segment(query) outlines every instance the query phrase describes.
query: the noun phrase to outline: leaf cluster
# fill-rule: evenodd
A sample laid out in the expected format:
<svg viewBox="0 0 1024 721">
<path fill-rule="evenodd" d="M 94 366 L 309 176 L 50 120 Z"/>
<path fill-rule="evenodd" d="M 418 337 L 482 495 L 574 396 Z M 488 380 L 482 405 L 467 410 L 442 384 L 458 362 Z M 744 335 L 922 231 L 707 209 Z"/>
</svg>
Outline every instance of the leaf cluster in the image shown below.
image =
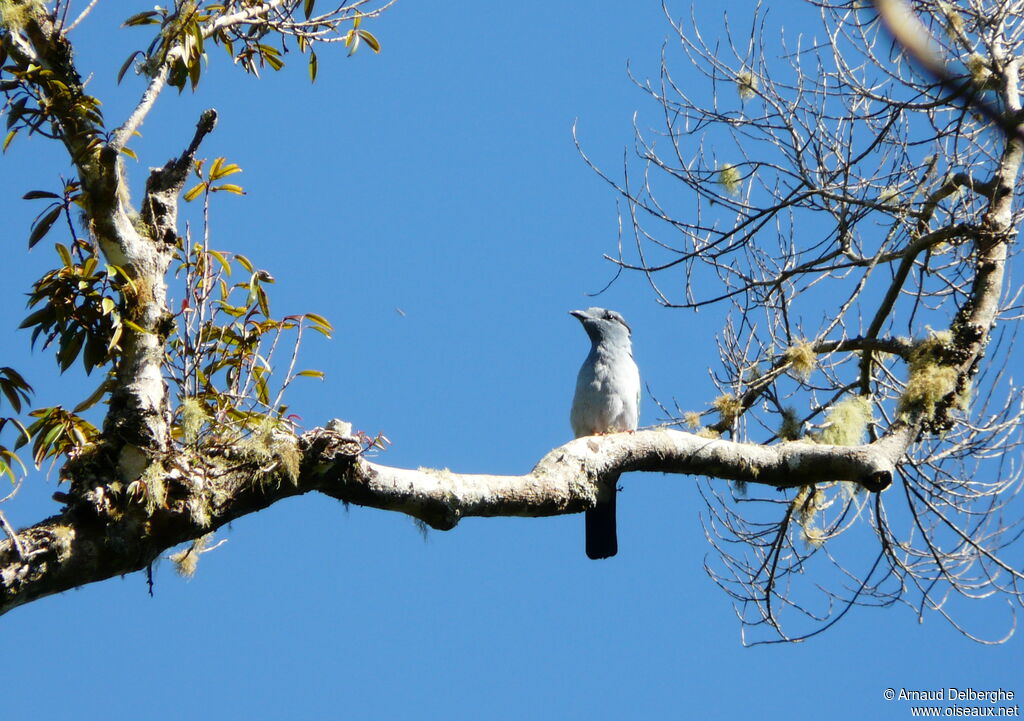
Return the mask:
<svg viewBox="0 0 1024 721">
<path fill-rule="evenodd" d="M 30 135 L 37 133 L 49 138 L 64 138 L 83 150 L 94 148 L 103 140 L 104 121 L 99 100 L 85 93 L 74 72 L 62 74 L 51 68 L 45 67 L 12 50 L 12 38 L 10 29 L 4 27 L 0 32 L 0 91 L 4 99 L 3 113 L 6 117 L 6 135 L 0 148 L 5 151 L 18 133 L 24 130 Z"/>
<path fill-rule="evenodd" d="M 23 405 L 28 402 L 31 396 L 33 389 L 17 371 L 9 367 L 1 367 L 0 372 L 0 400 L 5 398 L 16 414 L 20 413 Z M 18 466 L 22 472 L 26 471 L 24 465 L 15 453 L 4 445 L 0 443 L 0 476 L 4 475 L 8 476 L 12 484 L 17 482 L 17 476 L 14 470 L 14 466 Z M 10 417 L 0 416 L 0 433 L 8 425 L 14 426 L 22 438 L 28 438 L 29 434 L 27 430 L 16 417 Z"/>
<path fill-rule="evenodd" d="M 204 237 L 204 243 L 182 240 L 178 248 L 175 275 L 184 281 L 184 296 L 175 317 L 175 330 L 168 342 L 167 370 L 178 389 L 179 404 L 175 420 L 177 437 L 187 444 L 238 442 L 270 421 L 288 423 L 287 408 L 281 401 L 285 389 L 297 377 L 323 377 L 322 371 L 294 369 L 303 330 L 308 328 L 329 337 L 332 327 L 321 315 L 310 313 L 273 318 L 267 287 L 275 282 L 270 273 L 255 266 L 246 256 L 210 248 Z M 219 181 L 241 172 L 241 168 L 219 156 L 207 168 L 204 160 L 196 161 L 194 170 L 199 182 L 184 193 L 185 201 L 203 199 L 205 211 L 213 194 L 222 191 L 243 196 L 244 190 L 240 186 Z M 273 359 L 286 334 L 293 333 L 291 362 L 286 372 L 275 377 Z"/>
<path fill-rule="evenodd" d="M 164 371 L 177 388 L 178 405 L 171 434 L 188 446 L 213 442 L 235 443 L 267 428 L 290 427 L 292 422 L 282 401 L 284 391 L 296 377 L 323 377 L 322 371 L 294 369 L 303 331 L 310 328 L 326 336 L 332 331 L 329 321 L 314 313 L 273 318 L 267 288 L 275 281 L 268 272 L 256 268 L 246 256 L 209 249 L 205 232 L 203 244 L 178 239 L 176 276 L 184 280 L 184 295 L 177 313 L 168 322 Z M 9 425 L 18 432 L 12 449 L 0 444 L 0 474 L 15 480 L 26 468 L 15 452 L 29 444 L 36 467 L 51 458 L 72 457 L 101 439 L 99 429 L 80 414 L 106 399 L 114 387 L 113 377 L 126 330 L 148 333 L 128 317 L 139 291 L 124 269 L 102 262 L 97 245 L 77 237 L 71 209 L 77 205 L 88 213 L 78 182 L 65 182 L 61 193 L 39 190 L 26 193 L 24 199 L 50 201 L 34 221 L 29 238 L 30 247 L 37 245 L 64 217 L 71 240 L 53 244 L 60 264 L 33 283 L 28 302 L 31 311 L 20 326 L 31 331 L 31 344 L 52 349 L 62 373 L 80 360 L 87 375 L 99 368 L 107 370 L 97 388 L 71 410 L 58 406 L 29 410 L 27 426 L 15 417 L 0 417 L 0 431 Z M 242 170 L 221 156 L 210 163 L 195 161 L 194 172 L 198 182 L 184 194 L 186 201 L 202 200 L 204 221 L 208 216 L 210 199 L 218 192 L 245 195 L 240 185 L 224 181 Z M 0 392 L 18 415 L 28 401 L 32 388 L 14 369 L 0 369 Z M 275 375 L 273 357 L 287 334 L 293 334 L 291 360 L 286 371 Z"/>
<path fill-rule="evenodd" d="M 36 419 L 28 427 L 15 446 L 15 450 L 31 442 L 33 461 L 38 468 L 48 458 L 55 459 L 64 456 L 73 457 L 83 449 L 97 441 L 99 437 L 99 430 L 92 424 L 72 411 L 68 411 L 59 405 L 30 411 L 29 416 Z"/>
<path fill-rule="evenodd" d="M 32 329 L 31 341 L 33 345 L 42 337 L 44 349 L 57 342 L 56 360 L 63 373 L 81 356 L 86 374 L 116 359 L 125 324 L 121 308 L 125 290 L 130 293 L 135 288 L 125 271 L 117 266 L 102 264 L 94 245 L 75 237 L 70 247 L 58 242 L 54 246 L 61 264 L 35 282 L 29 296 L 28 306 L 36 309 L 22 321 L 20 328 Z M 37 220 L 30 238 L 30 244 L 37 243 L 53 223 L 53 216 L 67 211 L 66 204 L 56 203 Z M 32 191 L 25 198 L 58 197 L 43 191 Z"/>
<path fill-rule="evenodd" d="M 338 34 L 351 55 L 364 43 L 375 52 L 380 52 L 380 43 L 372 33 L 360 26 L 364 15 L 358 10 L 342 5 L 319 16 L 315 15 L 315 0 L 291 1 L 272 9 L 248 2 L 198 2 L 194 0 L 178 0 L 172 8 L 157 6 L 153 9 L 133 15 L 124 22 L 125 27 L 156 26 L 158 31 L 145 50 L 135 51 L 126 59 L 118 75 L 119 82 L 134 63 L 141 73 L 153 77 L 163 66 L 169 68 L 168 84 L 182 91 L 187 85 L 194 91 L 198 85 L 207 59 L 206 50 L 207 42 L 223 48 L 234 62 L 247 72 L 257 76 L 262 68 L 269 67 L 276 72 L 285 66 L 283 56 L 290 52 L 289 41 L 293 39 L 300 53 L 309 53 L 309 72 L 311 80 L 315 80 L 318 66 L 313 44 Z M 348 32 L 339 33 L 342 22 L 352 22 Z M 225 18 L 236 18 L 243 15 L 242 21 L 225 22 Z M 297 7 L 302 4 L 302 17 Z"/>
</svg>

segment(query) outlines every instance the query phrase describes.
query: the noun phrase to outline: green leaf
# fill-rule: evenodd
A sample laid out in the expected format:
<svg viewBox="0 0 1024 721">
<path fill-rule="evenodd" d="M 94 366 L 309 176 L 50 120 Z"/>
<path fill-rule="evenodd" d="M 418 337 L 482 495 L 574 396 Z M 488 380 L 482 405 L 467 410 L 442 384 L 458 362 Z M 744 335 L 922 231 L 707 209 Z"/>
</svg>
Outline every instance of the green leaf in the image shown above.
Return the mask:
<svg viewBox="0 0 1024 721">
<path fill-rule="evenodd" d="M 252 273 L 254 269 L 253 265 L 244 255 L 240 254 L 235 254 L 234 259 L 237 263 L 241 265 L 247 272 Z"/>
<path fill-rule="evenodd" d="M 18 129 L 9 131 L 0 149 L 5 152 L 14 138 L 18 132 Z"/>
<path fill-rule="evenodd" d="M 241 186 L 234 184 L 223 184 L 211 188 L 211 192 L 223 191 L 238 195 L 245 195 L 245 191 Z"/>
<path fill-rule="evenodd" d="M 217 158 L 211 167 L 209 179 L 213 181 L 238 173 L 242 171 L 241 167 L 233 163 L 224 165 L 225 158 Z"/>
<path fill-rule="evenodd" d="M 31 392 L 32 390 L 31 386 L 25 380 L 23 376 L 14 369 L 10 367 L 0 368 L 0 375 L 5 376 L 8 382 L 15 386 Z"/>
<path fill-rule="evenodd" d="M 60 200 L 62 196 L 56 194 L 48 191 L 34 190 L 35 191 L 30 191 L 23 196 L 23 199 L 27 200 L 48 198 L 49 199 L 56 199 Z"/>
<path fill-rule="evenodd" d="M 71 267 L 73 263 L 70 253 L 67 247 L 60 243 L 56 243 L 55 248 L 62 261 L 64 267 Z"/>
<path fill-rule="evenodd" d="M 227 177 L 234 174 L 242 172 L 242 168 L 236 164 L 232 163 L 222 167 L 218 173 L 216 179 Z"/>
<path fill-rule="evenodd" d="M 114 327 L 110 338 L 107 344 L 107 355 L 110 355 L 119 348 L 119 341 L 123 332 L 123 325 L 121 322 L 120 318 L 118 318 Z"/>
<path fill-rule="evenodd" d="M 358 33 L 361 38 L 367 43 L 375 53 L 380 53 L 381 49 L 381 45 L 375 36 L 367 30 L 359 30 Z"/>
<path fill-rule="evenodd" d="M 321 371 L 315 370 L 302 370 L 297 373 L 296 376 L 311 377 L 315 378 L 324 379 L 325 377 L 325 373 Z"/>
<path fill-rule="evenodd" d="M 34 247 L 47 233 L 58 218 L 63 210 L 63 206 L 59 204 L 55 204 L 42 218 L 37 221 L 29 237 L 29 248 Z"/>
<path fill-rule="evenodd" d="M 269 404 L 269 387 L 266 378 L 261 376 L 256 381 L 257 398 L 259 402 L 265 405 Z"/>
<path fill-rule="evenodd" d="M 123 324 L 138 333 L 149 335 L 152 335 L 153 333 L 140 326 L 132 321 L 127 319 L 122 319 Z"/>
<path fill-rule="evenodd" d="M 5 384 L 0 383 L 0 389 L 16 413 L 21 411 L 21 404 L 22 400 L 17 391 Z"/>
<path fill-rule="evenodd" d="M 91 334 L 87 338 L 82 356 L 85 369 L 87 374 L 90 374 L 93 369 L 103 364 L 107 357 L 107 345 L 104 339 L 98 334 Z"/>
<path fill-rule="evenodd" d="M 42 308 L 32 313 L 22 321 L 19 328 L 28 328 L 37 325 L 47 325 L 55 320 L 55 311 L 51 305 L 47 305 Z"/>
<path fill-rule="evenodd" d="M 18 429 L 20 434 L 19 438 L 22 446 L 30 440 L 30 434 L 27 428 L 16 418 L 6 419 L 13 424 Z"/>
<path fill-rule="evenodd" d="M 193 40 L 194 40 L 194 54 L 196 62 L 205 54 L 204 43 L 203 29 L 197 18 L 193 17 L 193 19 L 190 26 Z"/>
<path fill-rule="evenodd" d="M 304 11 L 305 19 L 309 20 L 312 14 L 315 4 L 315 0 L 304 0 Z"/>
<path fill-rule="evenodd" d="M 333 330 L 333 327 L 327 319 L 320 315 L 313 313 L 306 313 L 303 317 L 313 324 L 314 329 L 320 332 L 325 336 L 330 337 Z"/>
<path fill-rule="evenodd" d="M 0 369 L 0 390 L 7 399 L 9 403 L 16 412 L 21 413 L 22 402 L 27 402 L 33 389 L 13 368 L 5 367 Z"/>
<path fill-rule="evenodd" d="M 345 39 L 345 44 L 349 49 L 349 56 L 353 55 L 357 50 L 360 43 L 360 36 L 357 31 L 352 30 L 347 33 Z"/>
<path fill-rule="evenodd" d="M 309 74 L 311 82 L 315 82 L 317 75 L 318 65 L 318 61 L 317 56 L 315 52 L 311 52 L 309 63 Z"/>
<path fill-rule="evenodd" d="M 9 130 L 14 126 L 24 113 L 28 99 L 27 97 L 23 97 L 13 103 L 7 111 L 8 115 L 6 126 Z"/>
<path fill-rule="evenodd" d="M 155 17 L 160 14 L 156 11 L 146 11 L 133 15 L 123 22 L 122 27 L 139 26 L 153 24 L 158 24 L 161 22 Z"/>
<path fill-rule="evenodd" d="M 111 379 L 107 378 L 84 400 L 73 409 L 73 413 L 80 413 L 92 407 L 102 399 L 112 387 L 113 383 Z"/>
<path fill-rule="evenodd" d="M 216 259 L 219 263 L 226 274 L 230 276 L 231 274 L 231 267 L 225 256 L 219 251 L 215 250 L 211 250 L 207 253 Z"/>
<path fill-rule="evenodd" d="M 57 353 L 57 358 L 61 372 L 66 371 L 74 362 L 78 356 L 85 339 L 86 332 L 80 332 L 62 336 L 59 349 Z"/>
<path fill-rule="evenodd" d="M 256 294 L 260 309 L 264 316 L 269 318 L 270 314 L 268 297 L 266 292 L 260 285 L 256 289 Z"/>
<path fill-rule="evenodd" d="M 45 435 L 37 438 L 36 442 L 33 447 L 33 458 L 37 469 L 48 455 L 54 455 L 58 452 L 52 447 L 57 437 L 63 432 L 63 426 L 58 424 L 49 429 Z"/>
<path fill-rule="evenodd" d="M 17 478 L 12 469 L 12 462 L 16 463 L 21 469 L 22 474 L 26 473 L 27 469 L 18 456 L 6 448 L 0 446 L 0 474 L 4 474 L 10 477 L 12 484 L 17 483 Z"/>
<path fill-rule="evenodd" d="M 138 290 L 134 282 L 124 269 L 119 266 L 111 264 L 112 265 L 107 266 L 107 272 L 111 277 L 120 278 L 122 282 L 126 283 L 133 293 L 137 293 Z"/>
<path fill-rule="evenodd" d="M 204 192 L 208 186 L 206 182 L 203 182 L 198 184 L 185 193 L 184 198 L 185 202 L 190 202 L 196 198 Z"/>
<path fill-rule="evenodd" d="M 145 55 L 140 51 L 134 51 L 127 59 L 120 68 L 116 80 L 117 84 L 120 84 L 125 74 L 136 58 L 140 55 Z"/>
<path fill-rule="evenodd" d="M 284 67 L 284 63 L 278 56 L 274 55 L 265 54 L 263 57 L 266 62 L 274 71 L 278 71 Z"/>
</svg>

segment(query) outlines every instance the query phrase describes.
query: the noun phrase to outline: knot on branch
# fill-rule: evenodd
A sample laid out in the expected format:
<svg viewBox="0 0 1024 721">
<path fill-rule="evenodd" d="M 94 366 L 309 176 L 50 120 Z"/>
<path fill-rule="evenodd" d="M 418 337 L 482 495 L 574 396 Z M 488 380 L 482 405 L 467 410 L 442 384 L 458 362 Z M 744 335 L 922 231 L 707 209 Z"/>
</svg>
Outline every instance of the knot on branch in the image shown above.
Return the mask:
<svg viewBox="0 0 1024 721">
<path fill-rule="evenodd" d="M 876 493 L 883 491 L 891 485 L 892 481 L 892 473 L 887 470 L 879 470 L 861 479 L 860 483 L 866 490 Z"/>
<path fill-rule="evenodd" d="M 178 196 L 186 180 L 201 142 L 215 128 L 217 121 L 216 110 L 210 109 L 203 112 L 197 124 L 194 136 L 188 147 L 179 157 L 170 159 L 162 168 L 153 168 L 147 181 L 145 199 L 142 212 L 142 220 L 151 228 L 154 239 L 160 240 L 168 247 L 173 247 L 176 241 L 177 232 L 176 228 L 178 201 Z"/>
<path fill-rule="evenodd" d="M 303 469 L 319 475 L 325 475 L 329 469 L 333 469 L 332 476 L 342 475 L 364 451 L 357 436 L 351 435 L 351 425 L 333 421 L 324 428 L 316 428 L 302 435 L 299 439 L 299 448 L 303 456 Z"/>
</svg>

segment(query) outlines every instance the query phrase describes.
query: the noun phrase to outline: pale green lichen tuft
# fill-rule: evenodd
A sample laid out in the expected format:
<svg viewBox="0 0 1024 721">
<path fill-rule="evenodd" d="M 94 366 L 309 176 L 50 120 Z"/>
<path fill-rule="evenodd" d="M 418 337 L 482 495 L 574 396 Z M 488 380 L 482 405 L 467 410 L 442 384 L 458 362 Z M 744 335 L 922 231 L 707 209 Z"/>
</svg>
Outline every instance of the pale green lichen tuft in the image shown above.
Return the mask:
<svg viewBox="0 0 1024 721">
<path fill-rule="evenodd" d="M 795 518 L 801 529 L 801 536 L 805 543 L 811 546 L 818 547 L 824 542 L 824 535 L 817 522 L 819 513 L 825 506 L 825 494 L 815 485 L 806 485 L 801 487 L 793 501 L 793 508 L 795 512 Z"/>
<path fill-rule="evenodd" d="M 286 478 L 291 482 L 293 486 L 297 486 L 299 482 L 302 454 L 298 447 L 298 444 L 292 439 L 279 438 L 273 445 L 272 450 L 281 462 L 281 470 Z"/>
<path fill-rule="evenodd" d="M 698 429 L 701 425 L 701 414 L 694 411 L 684 413 L 683 420 L 687 427 L 691 429 Z"/>
<path fill-rule="evenodd" d="M 736 75 L 737 92 L 741 100 L 745 101 L 755 97 L 758 86 L 758 79 L 756 75 L 748 70 L 742 70 Z"/>
<path fill-rule="evenodd" d="M 819 548 L 825 543 L 825 535 L 822 529 L 814 525 L 801 525 L 801 538 L 806 545 L 815 548 Z"/>
<path fill-rule="evenodd" d="M 813 520 L 816 513 L 815 497 L 818 491 L 814 485 L 805 485 L 800 487 L 792 503 L 798 520 L 802 525 Z"/>
<path fill-rule="evenodd" d="M 715 399 L 712 404 L 715 409 L 719 414 L 722 423 L 731 426 L 738 418 L 742 410 L 742 404 L 739 398 L 733 395 L 723 394 Z"/>
<path fill-rule="evenodd" d="M 970 72 L 973 83 L 980 88 L 988 89 L 995 85 L 995 77 L 992 72 L 986 59 L 981 55 L 977 53 L 973 53 L 967 57 L 965 64 Z"/>
<path fill-rule="evenodd" d="M 850 396 L 833 405 L 826 414 L 826 426 L 820 435 L 819 440 L 823 443 L 831 445 L 849 446 L 858 445 L 863 442 L 864 436 L 869 425 L 873 419 L 871 401 L 865 396 Z"/>
<path fill-rule="evenodd" d="M 190 397 L 184 399 L 181 405 L 181 429 L 184 442 L 188 445 L 194 445 L 198 440 L 202 429 L 210 419 L 203 404 L 195 398 Z"/>
<path fill-rule="evenodd" d="M 191 579 L 195 574 L 200 556 L 208 546 L 213 537 L 213 533 L 209 533 L 193 541 L 191 545 L 187 549 L 171 554 L 170 559 L 174 564 L 176 572 L 184 578 Z"/>
<path fill-rule="evenodd" d="M 12 31 L 18 31 L 25 25 L 31 14 L 37 14 L 44 11 L 43 5 L 40 0 L 0 0 L 0 26 Z"/>
<path fill-rule="evenodd" d="M 951 36 L 959 36 L 964 34 L 965 28 L 965 22 L 963 17 L 952 4 L 944 0 L 940 0 L 937 4 L 939 10 L 945 18 L 946 22 L 946 32 Z"/>
<path fill-rule="evenodd" d="M 281 429 L 278 424 L 268 419 L 247 437 L 237 442 L 234 449 L 241 459 L 261 466 L 261 482 L 265 485 L 275 480 L 285 479 L 294 485 L 298 484 L 302 455 L 292 434 Z"/>
<path fill-rule="evenodd" d="M 909 375 L 907 383 L 898 405 L 898 411 L 902 416 L 916 412 L 928 417 L 934 416 L 937 407 L 948 395 L 957 391 L 958 370 L 945 361 L 953 337 L 949 331 L 934 332 L 926 339 L 916 343 L 909 357 Z M 956 407 L 963 409 L 967 407 L 971 390 L 967 388 L 960 392 L 954 400 Z"/>
<path fill-rule="evenodd" d="M 718 171 L 718 182 L 730 195 L 737 195 L 741 187 L 741 178 L 739 170 L 733 164 L 723 164 Z"/>
<path fill-rule="evenodd" d="M 802 381 L 808 380 L 815 369 L 817 364 L 817 357 L 814 351 L 812 343 L 806 340 L 800 340 L 785 350 L 783 357 L 793 374 Z"/>
<path fill-rule="evenodd" d="M 879 192 L 878 201 L 879 203 L 885 205 L 889 204 L 898 199 L 899 195 L 899 189 L 892 186 L 887 186 Z"/>
<path fill-rule="evenodd" d="M 189 496 L 187 502 L 187 509 L 192 522 L 201 528 L 209 528 L 212 524 L 212 519 L 210 515 L 210 510 L 205 495 L 196 488 Z"/>
<path fill-rule="evenodd" d="M 151 514 L 159 508 L 166 507 L 167 493 L 165 482 L 166 471 L 160 463 L 152 463 L 144 473 L 141 479 L 146 484 L 147 498 L 147 512 Z"/>
</svg>

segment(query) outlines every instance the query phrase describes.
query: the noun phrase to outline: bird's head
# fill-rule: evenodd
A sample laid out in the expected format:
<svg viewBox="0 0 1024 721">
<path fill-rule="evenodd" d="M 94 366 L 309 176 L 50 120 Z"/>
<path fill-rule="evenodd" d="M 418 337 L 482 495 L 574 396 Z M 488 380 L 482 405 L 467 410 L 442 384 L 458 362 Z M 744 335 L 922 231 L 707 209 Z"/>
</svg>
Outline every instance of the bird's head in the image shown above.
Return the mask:
<svg viewBox="0 0 1024 721">
<path fill-rule="evenodd" d="M 588 335 L 595 344 L 605 342 L 630 344 L 631 330 L 622 315 L 615 311 L 594 307 L 586 309 L 570 311 L 570 315 L 576 317 L 582 324 Z"/>
</svg>

